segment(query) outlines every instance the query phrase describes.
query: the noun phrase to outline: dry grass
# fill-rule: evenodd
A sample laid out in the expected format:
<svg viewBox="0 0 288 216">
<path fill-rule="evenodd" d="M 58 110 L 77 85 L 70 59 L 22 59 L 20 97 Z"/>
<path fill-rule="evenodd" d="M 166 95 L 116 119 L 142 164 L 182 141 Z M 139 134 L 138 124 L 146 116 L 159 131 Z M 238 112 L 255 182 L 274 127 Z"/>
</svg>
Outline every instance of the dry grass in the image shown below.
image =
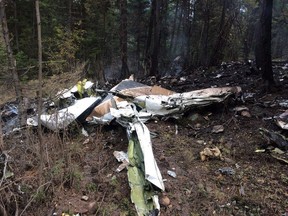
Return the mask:
<svg viewBox="0 0 288 216">
<path fill-rule="evenodd" d="M 60 90 L 73 87 L 78 81 L 84 79 L 83 75 L 84 63 L 77 66 L 73 71 L 68 72 L 47 77 L 44 77 L 43 82 L 43 97 L 52 97 Z M 16 96 L 15 93 L 12 79 L 7 79 L 0 82 L 0 92 L 4 93 L 0 96 L 0 105 L 8 102 L 15 101 Z M 36 98 L 38 86 L 38 80 L 29 80 L 31 81 L 21 83 L 23 94 L 24 97 L 32 99 Z"/>
</svg>

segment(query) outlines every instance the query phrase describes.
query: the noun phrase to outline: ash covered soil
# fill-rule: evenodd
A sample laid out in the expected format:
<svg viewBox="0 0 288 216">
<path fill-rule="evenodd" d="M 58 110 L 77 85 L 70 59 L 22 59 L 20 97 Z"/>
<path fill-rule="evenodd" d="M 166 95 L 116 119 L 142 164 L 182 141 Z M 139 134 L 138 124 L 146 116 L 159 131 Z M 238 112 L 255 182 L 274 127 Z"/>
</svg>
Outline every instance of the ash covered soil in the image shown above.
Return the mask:
<svg viewBox="0 0 288 216">
<path fill-rule="evenodd" d="M 267 147 L 268 142 L 259 132 L 259 128 L 277 131 L 288 137 L 288 133 L 279 128 L 271 117 L 278 115 L 284 112 L 287 108 L 280 106 L 279 102 L 288 101 L 288 70 L 284 70 L 281 64 L 274 65 L 275 79 L 279 85 L 267 93 L 263 87 L 260 74 L 251 73 L 248 66 L 238 63 L 231 63 L 225 68 L 216 68 L 208 70 L 198 69 L 189 75 L 180 77 L 167 77 L 156 81 L 151 78 L 139 81 L 148 84 L 157 84 L 177 92 L 182 92 L 206 88 L 213 86 L 241 86 L 243 93 L 242 99 L 229 99 L 226 103 L 190 110 L 180 119 L 152 119 L 146 124 L 151 132 L 157 135 L 152 139 L 154 155 L 165 182 L 166 192 L 159 192 L 162 216 L 181 215 L 185 216 L 216 215 L 268 215 L 266 216 L 288 214 L 288 165 L 272 157 L 269 151 L 262 153 L 255 153 L 256 149 Z M 43 179 L 39 181 L 39 161 L 37 139 L 36 133 L 31 128 L 24 133 L 12 134 L 4 139 L 5 149 L 9 150 L 10 161 L 9 166 L 15 175 L 0 186 L 1 197 L 0 201 L 6 208 L 7 215 L 14 215 L 17 210 L 24 215 L 59 215 L 63 212 L 86 212 L 81 215 L 136 215 L 136 210 L 130 200 L 130 190 L 125 169 L 121 173 L 114 172 L 119 165 L 113 155 L 113 151 L 127 151 L 128 143 L 125 129 L 115 124 L 108 126 L 91 127 L 87 129 L 90 135 L 88 140 L 81 135 L 81 129 L 74 125 L 65 135 L 45 132 L 43 137 L 45 148 L 45 167 L 43 171 Z M 210 148 L 218 147 L 223 157 L 222 160 L 217 157 L 202 161 L 199 153 L 206 147 Z M 239 106 L 246 106 L 249 110 L 247 115 L 243 116 L 232 109 Z M 224 131 L 219 133 L 211 133 L 215 124 L 224 126 Z M 221 168 L 229 168 L 233 173 L 220 173 Z M 167 174 L 168 170 L 174 171 L 177 175 L 175 179 Z"/>
</svg>

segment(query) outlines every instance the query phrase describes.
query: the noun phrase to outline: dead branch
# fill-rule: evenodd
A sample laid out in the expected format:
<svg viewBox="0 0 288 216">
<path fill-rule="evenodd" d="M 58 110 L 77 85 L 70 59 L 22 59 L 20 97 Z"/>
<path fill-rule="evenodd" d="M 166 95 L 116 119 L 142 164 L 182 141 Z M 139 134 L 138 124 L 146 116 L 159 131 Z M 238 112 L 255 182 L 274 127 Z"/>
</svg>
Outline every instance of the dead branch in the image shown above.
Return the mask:
<svg viewBox="0 0 288 216">
<path fill-rule="evenodd" d="M 2 151 L 2 155 L 4 155 L 5 156 L 4 165 L 2 177 L 0 181 L 0 188 L 3 182 L 6 177 L 6 173 L 8 161 L 8 157 L 9 157 L 7 153 L 3 152 Z"/>
<path fill-rule="evenodd" d="M 107 191 L 106 190 L 99 205 L 95 214 L 96 216 L 98 213 L 99 209 L 101 209 L 102 204 L 104 200 L 104 199 L 106 196 Z"/>
<path fill-rule="evenodd" d="M 40 189 L 46 185 L 51 184 L 51 181 L 50 181 L 48 182 L 47 182 L 41 185 L 37 188 L 36 193 L 35 195 L 31 197 L 29 201 L 23 210 L 20 214 L 19 216 L 22 216 L 24 213 L 34 200 L 38 194 Z"/>
<path fill-rule="evenodd" d="M 13 215 L 18 216 L 19 215 L 19 211 L 17 199 L 14 193 L 13 196 L 15 203 L 15 214 Z"/>
<path fill-rule="evenodd" d="M 0 152 L 2 152 L 4 148 L 3 134 L 2 127 L 2 117 L 0 112 Z"/>
</svg>

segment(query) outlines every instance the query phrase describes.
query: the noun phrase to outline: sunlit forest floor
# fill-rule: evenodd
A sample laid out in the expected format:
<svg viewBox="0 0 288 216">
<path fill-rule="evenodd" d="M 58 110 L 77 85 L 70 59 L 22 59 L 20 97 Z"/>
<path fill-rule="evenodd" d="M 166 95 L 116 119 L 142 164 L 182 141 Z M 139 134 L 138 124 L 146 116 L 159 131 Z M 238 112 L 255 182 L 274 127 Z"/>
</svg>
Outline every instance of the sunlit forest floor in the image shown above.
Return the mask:
<svg viewBox="0 0 288 216">
<path fill-rule="evenodd" d="M 282 69 L 282 64 L 273 65 L 277 86 L 268 93 L 261 80 L 261 75 L 249 70 L 249 66 L 238 63 L 230 63 L 225 68 L 201 69 L 196 70 L 190 74 L 179 77 L 168 77 L 157 80 L 147 78 L 139 81 L 150 85 L 157 84 L 177 92 L 183 92 L 215 86 L 240 86 L 243 91 L 243 100 L 230 100 L 226 103 L 188 111 L 181 120 L 167 120 L 153 119 L 147 123 L 148 129 L 158 135 L 152 139 L 155 158 L 165 181 L 166 192 L 159 192 L 162 216 L 181 215 L 185 216 L 212 215 L 244 215 L 281 215 L 288 212 L 288 165 L 272 157 L 268 151 L 263 153 L 256 153 L 255 150 L 267 145 L 267 142 L 259 132 L 259 127 L 280 132 L 288 138 L 288 132 L 280 129 L 275 123 L 272 117 L 283 113 L 287 108 L 279 105 L 279 101 L 288 100 L 288 70 Z M 119 165 L 113 155 L 113 151 L 127 151 L 128 142 L 125 129 L 117 125 L 88 127 L 89 139 L 81 135 L 81 129 L 76 125 L 63 134 L 52 133 L 48 131 L 44 131 L 45 156 L 45 170 L 39 188 L 39 163 L 37 139 L 37 133 L 31 129 L 24 132 L 13 133 L 4 139 L 5 148 L 11 158 L 9 165 L 14 174 L 11 183 L 0 189 L 2 207 L 5 206 L 10 215 L 17 210 L 25 215 L 59 215 L 63 212 L 83 212 L 83 215 L 137 215 L 134 206 L 130 200 L 130 190 L 125 169 L 119 173 L 114 172 Z M 199 154 L 205 147 L 218 147 L 225 159 L 211 158 L 202 162 Z M 246 106 L 250 115 L 241 115 L 232 109 L 238 106 Z M 220 133 L 211 133 L 214 125 L 222 125 L 225 130 Z M 230 174 L 220 172 L 219 169 L 230 167 L 234 172 Z M 177 175 L 175 179 L 167 174 L 167 170 L 173 170 Z M 65 85 L 70 82 L 64 80 Z M 75 77 L 69 81 L 74 81 Z"/>
</svg>

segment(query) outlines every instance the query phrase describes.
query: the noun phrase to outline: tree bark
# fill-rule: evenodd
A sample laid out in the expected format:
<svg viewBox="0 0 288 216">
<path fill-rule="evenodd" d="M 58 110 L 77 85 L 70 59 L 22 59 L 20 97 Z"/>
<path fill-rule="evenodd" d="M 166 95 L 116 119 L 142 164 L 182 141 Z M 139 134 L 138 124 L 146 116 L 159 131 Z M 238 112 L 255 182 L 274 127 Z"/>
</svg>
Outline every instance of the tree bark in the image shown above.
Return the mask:
<svg viewBox="0 0 288 216">
<path fill-rule="evenodd" d="M 173 47 L 174 46 L 175 34 L 176 25 L 178 17 L 179 4 L 179 0 L 176 1 L 175 11 L 175 15 L 173 21 L 173 25 L 171 35 L 170 43 L 169 48 L 170 48 L 170 52 L 172 55 L 173 57 L 174 53 L 172 53 Z"/>
<path fill-rule="evenodd" d="M 146 45 L 145 54 L 145 60 L 144 65 L 145 75 L 149 75 L 151 68 L 151 51 L 153 35 L 154 28 L 153 27 L 154 18 L 155 10 L 155 1 L 153 0 L 151 4 L 151 9 L 149 21 L 148 32 Z"/>
<path fill-rule="evenodd" d="M 202 48 L 200 53 L 201 53 L 200 57 L 200 61 L 202 65 L 207 66 L 208 66 L 208 44 L 209 40 L 210 22 L 210 7 L 209 0 L 206 0 L 205 9 L 206 14 L 204 20 L 204 24 L 203 31 L 204 29 L 203 36 L 204 38 L 202 42 Z"/>
<path fill-rule="evenodd" d="M 272 16 L 273 0 L 262 0 L 261 5 L 261 12 L 259 24 L 258 28 L 259 32 L 259 34 L 255 52 L 256 63 L 258 68 L 261 70 L 262 74 L 262 78 L 264 82 L 268 84 L 268 86 L 274 85 L 275 83 L 273 75 L 272 65 L 271 46 L 271 36 L 272 20 Z"/>
<path fill-rule="evenodd" d="M 222 60 L 224 55 L 223 52 L 227 43 L 232 26 L 234 21 L 237 17 L 238 15 L 237 8 L 231 8 L 231 4 L 233 4 L 233 2 L 227 2 L 227 0 L 224 0 L 222 9 L 222 13 L 219 25 L 219 31 L 218 35 L 213 51 L 209 60 L 209 66 L 214 66 L 219 65 Z M 226 18 L 226 12 L 230 13 L 227 19 Z M 231 15 L 231 11 L 237 11 L 232 13 Z M 226 10 L 230 9 L 229 10 L 229 11 Z"/>
<path fill-rule="evenodd" d="M 129 70 L 127 60 L 128 53 L 127 44 L 128 37 L 127 32 L 127 0 L 120 0 L 120 35 L 121 53 L 121 59 L 122 63 L 121 72 L 121 79 L 128 78 L 129 74 Z"/>
<path fill-rule="evenodd" d="M 154 7 L 155 15 L 154 13 L 153 20 L 153 27 L 154 31 L 153 40 L 153 49 L 151 59 L 151 63 L 150 76 L 156 76 L 158 73 L 158 62 L 160 46 L 160 4 L 159 0 L 153 0 L 152 3 L 152 7 Z"/>
<path fill-rule="evenodd" d="M 16 50 L 18 53 L 19 49 L 19 40 L 18 25 L 18 16 L 17 5 L 16 0 L 13 1 L 14 7 L 14 20 L 15 18 L 14 25 L 15 40 L 16 44 Z"/>
<path fill-rule="evenodd" d="M 4 149 L 4 142 L 3 137 L 2 122 L 2 116 L 0 111 L 0 151 L 1 153 Z"/>
<path fill-rule="evenodd" d="M 37 27 L 38 48 L 38 107 L 37 105 L 38 113 L 38 131 L 40 160 L 40 171 L 41 175 L 44 167 L 44 149 L 42 135 L 42 130 L 40 117 L 42 112 L 42 78 L 42 45 L 41 26 L 41 21 L 39 4 L 39 0 L 35 0 L 36 17 Z M 40 180 L 40 184 L 42 183 L 41 180 Z M 39 178 L 42 179 L 42 176 Z"/>
<path fill-rule="evenodd" d="M 22 91 L 18 74 L 16 66 L 16 60 L 13 54 L 12 48 L 10 42 L 9 31 L 7 23 L 6 15 L 5 10 L 5 4 L 4 0 L 0 0 L 0 19 L 2 27 L 2 32 L 8 58 L 8 63 L 9 69 L 12 75 L 18 106 L 18 117 L 20 121 L 20 126 L 24 126 L 26 123 L 26 116 L 24 113 L 24 108 Z"/>
</svg>

